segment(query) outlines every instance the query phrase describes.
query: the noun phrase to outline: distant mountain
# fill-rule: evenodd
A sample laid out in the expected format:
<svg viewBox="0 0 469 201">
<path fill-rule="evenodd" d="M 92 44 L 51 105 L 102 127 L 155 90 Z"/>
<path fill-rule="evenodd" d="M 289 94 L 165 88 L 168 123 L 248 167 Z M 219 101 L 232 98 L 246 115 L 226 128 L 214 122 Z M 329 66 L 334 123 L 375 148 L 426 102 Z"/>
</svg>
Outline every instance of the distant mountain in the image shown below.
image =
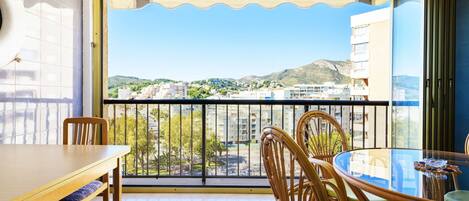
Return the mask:
<svg viewBox="0 0 469 201">
<path fill-rule="evenodd" d="M 193 81 L 189 83 L 189 94 L 197 94 L 192 97 L 204 97 L 215 94 L 237 93 L 243 90 L 253 90 L 263 88 L 269 88 L 288 87 L 297 84 L 321 84 L 325 82 L 332 82 L 336 84 L 348 84 L 352 81 L 350 77 L 351 61 L 346 61 L 317 60 L 315 62 L 302 66 L 277 72 L 262 76 L 247 76 L 240 79 L 222 78 L 212 78 L 203 80 Z M 125 87 L 135 92 L 139 92 L 143 88 L 155 84 L 175 82 L 178 81 L 167 79 L 157 79 L 153 80 L 147 79 L 142 79 L 137 77 L 116 75 L 109 77 L 108 81 L 109 93 L 109 97 L 117 97 L 118 89 Z M 205 96 L 200 96 L 201 94 Z"/>
<path fill-rule="evenodd" d="M 113 76 L 109 77 L 108 82 L 108 87 L 110 88 L 114 88 L 124 86 L 131 84 L 154 84 L 163 83 L 176 82 L 176 81 L 168 79 L 157 79 L 153 80 L 147 79 L 142 79 L 137 77 L 129 76 L 115 75 L 117 76 Z"/>
<path fill-rule="evenodd" d="M 249 82 L 263 80 L 272 81 L 276 81 L 286 86 L 291 86 L 297 84 L 321 84 L 325 82 L 333 82 L 337 84 L 349 84 L 351 80 L 350 76 L 351 62 L 349 61 L 316 60 L 315 62 L 302 66 L 296 68 L 288 69 L 279 72 L 275 72 L 267 75 L 261 76 L 257 76 L 253 75 L 244 77 L 238 80 L 244 82 Z"/>
<path fill-rule="evenodd" d="M 147 81 L 151 81 L 146 79 L 141 79 L 137 77 L 128 76 L 116 75 L 118 76 L 113 76 L 109 77 L 108 82 L 108 87 L 111 88 L 122 86 L 131 83 L 137 83 Z"/>
</svg>

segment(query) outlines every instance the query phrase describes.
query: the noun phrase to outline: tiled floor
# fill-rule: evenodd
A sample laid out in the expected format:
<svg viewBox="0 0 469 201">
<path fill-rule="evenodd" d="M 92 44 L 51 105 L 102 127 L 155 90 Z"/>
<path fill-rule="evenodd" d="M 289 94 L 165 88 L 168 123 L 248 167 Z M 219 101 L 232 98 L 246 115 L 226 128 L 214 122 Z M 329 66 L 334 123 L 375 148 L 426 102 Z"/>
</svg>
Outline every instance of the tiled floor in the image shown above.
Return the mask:
<svg viewBox="0 0 469 201">
<path fill-rule="evenodd" d="M 181 193 L 149 193 L 145 194 L 135 193 L 126 193 L 122 195 L 124 201 L 273 201 L 274 199 L 273 195 L 265 194 L 203 194 Z M 102 200 L 100 197 L 93 201 L 98 201 Z"/>
</svg>

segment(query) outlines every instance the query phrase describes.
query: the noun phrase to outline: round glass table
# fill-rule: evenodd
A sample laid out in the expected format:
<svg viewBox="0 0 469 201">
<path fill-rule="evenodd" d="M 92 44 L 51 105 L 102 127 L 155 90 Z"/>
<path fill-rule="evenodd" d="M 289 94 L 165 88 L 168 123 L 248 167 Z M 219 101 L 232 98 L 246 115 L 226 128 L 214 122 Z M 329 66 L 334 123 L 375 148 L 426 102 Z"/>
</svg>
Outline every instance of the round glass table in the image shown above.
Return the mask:
<svg viewBox="0 0 469 201">
<path fill-rule="evenodd" d="M 414 165 L 414 161 L 421 161 L 425 159 L 446 160 L 447 164 L 457 166 L 462 172 L 467 171 L 465 174 L 469 174 L 469 156 L 459 153 L 411 149 L 387 149 L 363 149 L 344 152 L 337 155 L 334 158 L 333 164 L 336 171 L 352 188 L 357 188 L 374 194 L 388 200 L 442 200 L 445 193 L 449 191 L 454 190 L 454 186 L 459 183 L 453 179 L 458 177 L 455 173 L 442 174 L 417 170 Z"/>
</svg>

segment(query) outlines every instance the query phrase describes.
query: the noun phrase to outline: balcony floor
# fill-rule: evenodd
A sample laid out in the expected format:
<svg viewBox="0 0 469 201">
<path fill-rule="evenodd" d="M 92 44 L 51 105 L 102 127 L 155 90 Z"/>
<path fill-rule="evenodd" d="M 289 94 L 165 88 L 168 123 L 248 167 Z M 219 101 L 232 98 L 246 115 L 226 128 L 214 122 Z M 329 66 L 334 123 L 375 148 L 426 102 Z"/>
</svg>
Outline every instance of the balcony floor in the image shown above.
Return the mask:
<svg viewBox="0 0 469 201">
<path fill-rule="evenodd" d="M 268 188 L 270 187 L 267 179 L 265 178 L 211 178 L 206 178 L 206 183 L 204 186 L 200 178 L 139 178 L 124 178 L 122 183 L 126 186 L 149 186 L 172 187 L 198 187 L 202 186 L 207 187 L 257 187 Z"/>
<path fill-rule="evenodd" d="M 273 195 L 267 194 L 203 194 L 181 193 L 176 194 L 174 193 L 147 193 L 143 194 L 137 193 L 123 193 L 123 201 L 273 201 L 274 199 Z M 93 201 L 100 201 L 103 199 L 100 197 L 93 199 Z"/>
</svg>

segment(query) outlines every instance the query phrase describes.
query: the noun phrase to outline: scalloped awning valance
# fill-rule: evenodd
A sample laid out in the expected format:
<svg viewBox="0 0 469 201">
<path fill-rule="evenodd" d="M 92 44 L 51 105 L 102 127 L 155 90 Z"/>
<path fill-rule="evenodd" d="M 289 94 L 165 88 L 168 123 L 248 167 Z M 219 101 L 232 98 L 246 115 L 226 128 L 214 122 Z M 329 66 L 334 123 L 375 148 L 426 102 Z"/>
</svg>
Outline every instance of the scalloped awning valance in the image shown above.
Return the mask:
<svg viewBox="0 0 469 201">
<path fill-rule="evenodd" d="M 156 3 L 161 5 L 167 8 L 174 8 L 184 4 L 190 4 L 196 7 L 203 8 L 207 8 L 216 4 L 224 4 L 233 8 L 242 8 L 250 4 L 256 4 L 266 8 L 273 8 L 281 4 L 286 3 L 291 3 L 299 7 L 304 8 L 310 7 L 314 5 L 319 3 L 323 3 L 335 7 L 341 7 L 348 4 L 356 2 L 360 2 L 369 4 L 374 5 L 381 4 L 387 2 L 387 0 L 111 0 L 111 8 L 116 9 L 131 9 L 140 8 L 150 3 Z"/>
</svg>

